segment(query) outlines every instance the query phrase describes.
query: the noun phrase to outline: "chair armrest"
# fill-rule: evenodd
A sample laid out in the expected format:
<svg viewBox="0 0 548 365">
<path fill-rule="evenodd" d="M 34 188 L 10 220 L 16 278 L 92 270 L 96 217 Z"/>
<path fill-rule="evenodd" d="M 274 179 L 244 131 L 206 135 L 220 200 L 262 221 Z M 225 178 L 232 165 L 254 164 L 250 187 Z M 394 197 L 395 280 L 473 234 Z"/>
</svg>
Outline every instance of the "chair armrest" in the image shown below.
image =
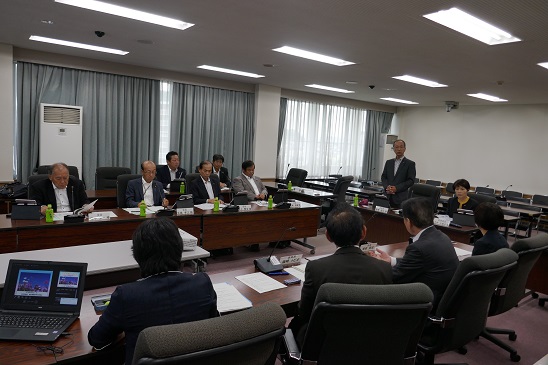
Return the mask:
<svg viewBox="0 0 548 365">
<path fill-rule="evenodd" d="M 289 357 L 290 361 L 300 361 L 301 353 L 300 355 L 300 350 L 293 334 L 292 330 L 288 328 L 283 336 L 283 339 L 286 350 L 287 348 L 287 353 Z"/>
</svg>

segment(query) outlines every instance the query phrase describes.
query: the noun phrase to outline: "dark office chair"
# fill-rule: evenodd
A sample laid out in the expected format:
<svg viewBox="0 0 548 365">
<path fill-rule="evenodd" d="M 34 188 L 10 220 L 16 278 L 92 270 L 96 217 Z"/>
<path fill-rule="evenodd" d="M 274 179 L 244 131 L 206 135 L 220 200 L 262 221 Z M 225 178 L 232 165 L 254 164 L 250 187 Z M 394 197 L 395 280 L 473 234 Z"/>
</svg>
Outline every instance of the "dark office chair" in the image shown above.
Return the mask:
<svg viewBox="0 0 548 365">
<path fill-rule="evenodd" d="M 301 187 L 304 183 L 308 173 L 306 170 L 295 168 L 291 168 L 288 173 L 285 180 L 284 179 L 284 183 L 286 186 L 290 180 L 292 184 L 292 186 L 297 187 Z"/>
<path fill-rule="evenodd" d="M 426 180 L 425 184 L 434 186 L 438 187 L 442 185 L 441 181 L 433 180 L 428 180 L 430 179 Z"/>
<path fill-rule="evenodd" d="M 512 200 L 514 198 L 523 198 L 523 193 L 515 191 L 513 191 L 504 190 L 501 194 L 502 197 L 508 199 L 508 200 Z"/>
<path fill-rule="evenodd" d="M 521 218 L 516 222 L 516 224 L 514 235 L 519 236 L 517 231 L 521 230 L 525 231 L 525 235 L 521 236 L 522 237 L 531 237 L 531 231 L 535 226 L 538 231 L 538 227 L 540 220 L 540 216 L 537 218 L 529 216 L 526 216 L 518 212 L 511 211 L 511 208 L 523 209 L 539 213 L 541 213 L 543 208 L 534 206 L 527 204 L 522 204 L 514 202 L 509 202 L 509 206 L 507 210 L 503 208 L 505 214 L 516 216 Z"/>
<path fill-rule="evenodd" d="M 286 315 L 283 310 L 278 304 L 268 303 L 262 305 L 220 317 L 185 323 L 151 327 L 144 329 L 139 335 L 135 348 L 133 365 L 173 365 L 177 364 L 194 365 L 245 364 L 274 364 L 285 328 Z"/>
<path fill-rule="evenodd" d="M 515 266 L 519 256 L 510 249 L 501 249 L 493 253 L 466 258 L 460 263 L 439 304 L 434 315 L 430 316 L 418 345 L 418 349 L 423 355 L 423 364 L 432 365 L 436 354 L 463 348 L 469 342 L 478 337 L 485 327 L 488 309 L 492 294 L 495 290 L 507 271 Z"/>
<path fill-rule="evenodd" d="M 123 174 L 117 176 L 116 194 L 117 198 L 117 204 L 119 208 L 127 208 L 126 201 L 126 192 L 127 186 L 129 181 L 135 179 L 143 177 L 139 174 Z"/>
<path fill-rule="evenodd" d="M 198 173 L 189 173 L 191 174 L 186 174 L 185 178 L 186 182 L 186 186 L 188 192 L 189 191 L 191 184 L 193 180 L 200 177 L 200 174 Z"/>
<path fill-rule="evenodd" d="M 472 192 L 468 192 L 468 194 L 467 194 L 470 198 L 474 200 L 479 204 L 480 204 L 484 202 L 488 202 L 496 204 L 497 203 L 497 199 L 493 196 L 488 195 L 484 194 L 477 194 Z"/>
<path fill-rule="evenodd" d="M 493 196 L 495 195 L 495 189 L 486 187 L 476 187 L 475 189 L 475 193 L 477 194 L 481 194 Z"/>
<path fill-rule="evenodd" d="M 95 189 L 99 190 L 110 189 L 116 189 L 117 183 L 117 176 L 124 174 L 131 174 L 131 169 L 126 167 L 97 167 L 95 175 Z"/>
<path fill-rule="evenodd" d="M 519 257 L 516 266 L 509 270 L 499 284 L 491 299 L 488 316 L 493 316 L 504 313 L 513 308 L 526 296 L 526 283 L 531 270 L 544 250 L 548 249 L 548 234 L 540 234 L 536 236 L 516 241 L 510 248 L 517 253 Z M 508 334 L 510 341 L 515 341 L 517 337 L 515 331 L 508 329 L 504 329 L 485 327 L 480 335 L 510 353 L 511 360 L 515 362 L 520 361 L 520 357 L 515 349 L 494 336 L 494 334 Z"/>
<path fill-rule="evenodd" d="M 548 196 L 544 195 L 535 194 L 532 198 L 532 204 L 548 205 Z"/>
<path fill-rule="evenodd" d="M 48 174 L 39 174 L 37 175 L 30 175 L 28 178 L 28 189 L 27 193 L 28 195 L 28 199 L 32 199 L 31 198 L 33 195 L 34 190 L 33 188 L 33 184 L 40 180 L 47 179 L 49 178 Z"/>
<path fill-rule="evenodd" d="M 347 191 L 350 184 L 353 180 L 353 176 L 344 176 L 338 179 L 333 190 L 333 194 L 336 195 L 334 198 L 326 199 L 322 204 L 322 209 L 321 214 L 327 218 L 328 213 L 332 210 L 337 203 L 341 202 L 345 202 L 346 195 L 346 191 Z"/>
<path fill-rule="evenodd" d="M 367 285 L 332 283 L 326 283 L 321 286 L 317 295 L 314 308 L 301 348 L 297 345 L 292 332 L 289 328 L 284 336 L 283 358 L 290 364 L 312 363 L 331 364 L 414 364 L 417 344 L 431 307 L 433 296 L 432 292 L 425 284 L 415 283 L 396 285 Z"/>
<path fill-rule="evenodd" d="M 36 172 L 36 174 L 48 174 L 49 171 L 48 171 L 51 165 L 41 165 L 35 170 Z M 80 179 L 78 169 L 76 166 L 68 166 L 69 174 L 77 178 L 78 179 Z"/>
<path fill-rule="evenodd" d="M 421 197 L 428 198 L 431 202 L 433 207 L 433 211 L 436 212 L 438 207 L 439 200 L 441 193 L 441 189 L 436 186 L 429 185 L 425 184 L 415 184 L 409 189 L 408 198 Z"/>
<path fill-rule="evenodd" d="M 507 197 L 507 201 L 510 202 L 515 202 L 524 204 L 529 205 L 531 204 L 531 199 L 522 197 Z"/>
<path fill-rule="evenodd" d="M 445 188 L 446 192 L 446 193 L 450 194 L 454 194 L 455 192 L 454 187 L 453 189 L 453 184 L 451 181 L 449 184 L 448 182 Z"/>
</svg>

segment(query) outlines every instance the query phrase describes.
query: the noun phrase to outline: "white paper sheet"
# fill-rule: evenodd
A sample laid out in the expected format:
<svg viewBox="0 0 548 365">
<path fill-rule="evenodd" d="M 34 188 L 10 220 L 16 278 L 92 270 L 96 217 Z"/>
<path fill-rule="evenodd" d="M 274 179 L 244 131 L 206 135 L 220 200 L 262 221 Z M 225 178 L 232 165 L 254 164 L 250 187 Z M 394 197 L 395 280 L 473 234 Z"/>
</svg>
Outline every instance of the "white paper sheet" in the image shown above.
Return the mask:
<svg viewBox="0 0 548 365">
<path fill-rule="evenodd" d="M 227 283 L 217 283 L 213 285 L 214 289 L 217 295 L 217 310 L 221 313 L 244 309 L 252 307 L 252 303 L 244 296 L 233 286 Z"/>
<path fill-rule="evenodd" d="M 236 279 L 260 293 L 263 293 L 274 290 L 284 288 L 287 286 L 262 273 L 254 273 L 252 274 L 237 276 L 236 275 Z"/>
</svg>

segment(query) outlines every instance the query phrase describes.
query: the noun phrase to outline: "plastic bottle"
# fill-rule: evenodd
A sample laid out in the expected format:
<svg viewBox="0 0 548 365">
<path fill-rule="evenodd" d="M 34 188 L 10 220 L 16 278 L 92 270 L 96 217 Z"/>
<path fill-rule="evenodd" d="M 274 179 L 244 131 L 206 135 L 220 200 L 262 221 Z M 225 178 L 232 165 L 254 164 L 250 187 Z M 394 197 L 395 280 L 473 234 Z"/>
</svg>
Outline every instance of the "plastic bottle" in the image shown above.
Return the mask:
<svg viewBox="0 0 548 365">
<path fill-rule="evenodd" d="M 146 205 L 144 201 L 145 200 L 143 200 L 140 205 L 140 216 L 142 217 L 146 217 Z"/>
<path fill-rule="evenodd" d="M 214 206 L 213 210 L 214 212 L 218 212 L 219 210 L 219 201 L 218 197 L 216 197 L 214 202 Z"/>
<path fill-rule="evenodd" d="M 273 199 L 272 195 L 269 195 L 268 200 L 268 209 L 273 209 Z"/>
<path fill-rule="evenodd" d="M 292 189 L 292 183 L 290 180 L 287 185 L 287 188 L 290 192 Z"/>
<path fill-rule="evenodd" d="M 185 183 L 183 180 L 180 185 L 180 191 L 178 191 L 182 194 L 186 193 L 185 192 Z"/>
<path fill-rule="evenodd" d="M 54 220 L 54 212 L 51 204 L 48 204 L 47 207 L 45 214 L 45 218 L 47 223 L 52 223 Z"/>
<path fill-rule="evenodd" d="M 353 205 L 354 207 L 358 207 L 358 205 L 359 199 L 357 194 L 356 193 L 353 199 Z"/>
</svg>

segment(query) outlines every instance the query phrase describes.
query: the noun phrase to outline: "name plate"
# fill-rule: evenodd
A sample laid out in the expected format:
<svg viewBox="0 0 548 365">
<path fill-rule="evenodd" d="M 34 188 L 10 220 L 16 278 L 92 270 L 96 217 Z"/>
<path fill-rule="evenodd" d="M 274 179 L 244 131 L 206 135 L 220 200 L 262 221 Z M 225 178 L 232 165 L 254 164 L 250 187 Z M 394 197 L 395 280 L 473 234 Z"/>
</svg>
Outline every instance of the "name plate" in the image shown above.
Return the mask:
<svg viewBox="0 0 548 365">
<path fill-rule="evenodd" d="M 301 207 L 301 203 L 299 202 L 290 202 L 291 208 L 299 208 Z"/>
<path fill-rule="evenodd" d="M 194 208 L 177 208 L 177 215 L 190 215 L 194 214 Z"/>
<path fill-rule="evenodd" d="M 375 211 L 377 212 L 388 213 L 389 209 L 388 207 L 376 206 L 375 207 Z"/>
<path fill-rule="evenodd" d="M 373 251 L 376 249 L 377 245 L 377 243 L 371 242 L 364 244 L 360 246 L 360 248 L 362 251 L 363 252 Z"/>
<path fill-rule="evenodd" d="M 239 205 L 239 211 L 250 211 L 252 209 L 251 205 L 247 204 L 248 205 Z"/>
<path fill-rule="evenodd" d="M 95 221 L 110 220 L 110 212 L 93 212 L 88 215 L 88 221 Z"/>
<path fill-rule="evenodd" d="M 298 187 L 294 187 L 292 190 L 296 192 L 303 193 L 305 192 L 305 189 L 303 188 Z"/>
<path fill-rule="evenodd" d="M 282 265 L 291 265 L 300 263 L 301 257 L 302 259 L 302 254 L 294 254 L 296 255 L 284 256 L 279 259 L 281 260 L 279 260 Z"/>
<path fill-rule="evenodd" d="M 445 227 L 449 227 L 451 221 L 438 218 L 434 218 L 434 225 L 442 226 Z"/>
</svg>

